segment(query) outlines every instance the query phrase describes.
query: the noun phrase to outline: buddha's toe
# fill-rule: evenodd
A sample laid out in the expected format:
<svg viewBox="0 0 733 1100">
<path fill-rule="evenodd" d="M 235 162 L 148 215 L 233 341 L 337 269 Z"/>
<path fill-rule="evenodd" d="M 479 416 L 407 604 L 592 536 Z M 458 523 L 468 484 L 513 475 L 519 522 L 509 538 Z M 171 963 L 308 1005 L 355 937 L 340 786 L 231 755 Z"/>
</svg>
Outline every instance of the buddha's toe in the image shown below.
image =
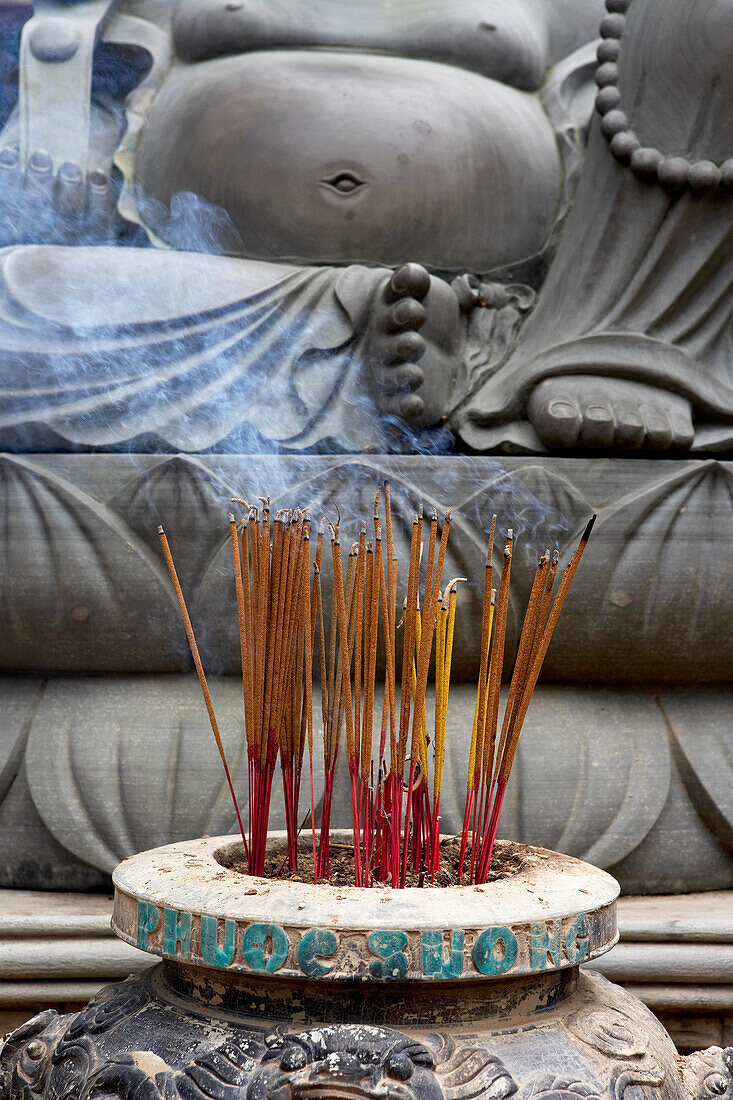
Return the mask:
<svg viewBox="0 0 733 1100">
<path fill-rule="evenodd" d="M 391 349 L 394 361 L 415 361 L 424 351 L 425 344 L 416 332 L 426 323 L 427 311 L 423 301 L 429 293 L 431 281 L 429 274 L 425 268 L 415 263 L 407 263 L 398 268 L 389 278 L 384 289 L 384 301 L 388 304 L 384 316 L 384 326 L 387 333 L 395 335 Z"/>
<path fill-rule="evenodd" d="M 594 448 L 608 448 L 614 444 L 616 422 L 611 402 L 597 398 L 591 400 L 583 409 L 582 425 L 580 435 L 580 443 L 586 446 Z"/>
<path fill-rule="evenodd" d="M 430 289 L 430 275 L 423 266 L 415 263 L 408 263 L 403 265 L 394 272 L 388 281 L 385 291 L 386 301 L 394 301 L 400 299 L 410 298 L 422 301 L 427 295 Z"/>
<path fill-rule="evenodd" d="M 391 363 L 416 363 L 426 352 L 426 343 L 423 337 L 416 331 L 408 331 L 398 334 L 390 343 L 391 357 Z"/>
<path fill-rule="evenodd" d="M 639 450 L 643 445 L 646 432 L 644 420 L 638 408 L 630 402 L 621 402 L 617 408 L 615 437 L 617 446 L 622 449 L 629 450 Z"/>
<path fill-rule="evenodd" d="M 382 404 L 385 412 L 411 424 L 419 424 L 425 412 L 424 402 L 419 395 L 412 393 L 393 396 L 384 396 Z"/>
<path fill-rule="evenodd" d="M 690 408 L 687 402 L 683 401 L 680 408 L 674 407 L 669 411 L 668 416 L 672 437 L 670 445 L 671 449 L 687 450 L 691 448 L 694 442 L 695 432 Z"/>
<path fill-rule="evenodd" d="M 667 415 L 661 410 L 653 409 L 648 411 L 645 421 L 645 435 L 647 448 L 654 450 L 665 450 L 670 449 L 673 437 L 672 431 Z"/>
<path fill-rule="evenodd" d="M 385 412 L 413 424 L 419 423 L 424 413 L 425 407 L 423 399 L 415 392 L 423 385 L 425 378 L 423 370 L 413 363 L 406 363 L 400 366 L 392 367 L 385 370 L 382 386 L 382 406 Z"/>
<path fill-rule="evenodd" d="M 427 317 L 426 309 L 422 303 L 412 298 L 406 298 L 395 303 L 386 312 L 386 323 L 387 331 L 400 334 L 409 331 L 416 331 L 424 325 Z"/>
<path fill-rule="evenodd" d="M 690 404 L 686 399 L 671 393 L 655 391 L 649 388 L 649 396 L 639 402 L 639 412 L 644 424 L 644 437 L 640 447 L 654 451 L 689 450 L 693 444 L 695 435 Z"/>
<path fill-rule="evenodd" d="M 403 371 L 402 365 L 415 363 L 424 356 L 427 346 L 419 331 L 425 325 L 428 314 L 424 301 L 430 289 L 430 276 L 423 266 L 410 262 L 396 270 L 387 281 L 383 295 L 386 305 L 383 316 L 383 329 L 385 336 L 383 355 L 385 370 L 383 389 L 386 395 L 417 389 L 425 379 L 421 370 Z"/>
<path fill-rule="evenodd" d="M 385 380 L 384 392 L 388 395 L 397 394 L 412 393 L 424 383 L 424 373 L 421 368 L 413 363 L 409 363 L 392 370 Z"/>
<path fill-rule="evenodd" d="M 540 392 L 543 388 L 539 386 L 534 391 L 530 400 L 529 415 L 539 436 L 548 447 L 567 449 L 574 447 L 578 441 L 583 421 L 579 406 L 571 395 L 556 394 L 552 392 Z"/>
</svg>

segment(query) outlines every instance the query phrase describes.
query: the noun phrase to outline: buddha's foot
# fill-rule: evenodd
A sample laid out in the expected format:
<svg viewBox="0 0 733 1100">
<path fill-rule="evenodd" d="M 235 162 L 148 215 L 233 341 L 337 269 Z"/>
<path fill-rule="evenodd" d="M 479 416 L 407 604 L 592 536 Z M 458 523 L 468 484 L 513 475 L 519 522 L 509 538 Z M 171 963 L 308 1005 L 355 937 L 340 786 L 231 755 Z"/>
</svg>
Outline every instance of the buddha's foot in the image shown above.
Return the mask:
<svg viewBox="0 0 733 1100">
<path fill-rule="evenodd" d="M 465 325 L 454 290 L 441 279 L 433 277 L 420 265 L 411 263 L 399 268 L 378 288 L 368 323 L 370 328 L 369 357 L 372 369 L 372 383 L 379 404 L 386 413 L 401 418 L 416 427 L 434 426 L 446 417 L 450 410 L 465 336 Z"/>
<path fill-rule="evenodd" d="M 532 392 L 528 407 L 528 416 L 541 440 L 551 451 L 581 448 L 620 449 L 631 451 L 685 450 L 690 448 L 695 438 L 689 401 L 679 396 L 644 384 L 611 378 L 606 379 L 595 376 L 559 376 L 542 381 Z"/>
</svg>

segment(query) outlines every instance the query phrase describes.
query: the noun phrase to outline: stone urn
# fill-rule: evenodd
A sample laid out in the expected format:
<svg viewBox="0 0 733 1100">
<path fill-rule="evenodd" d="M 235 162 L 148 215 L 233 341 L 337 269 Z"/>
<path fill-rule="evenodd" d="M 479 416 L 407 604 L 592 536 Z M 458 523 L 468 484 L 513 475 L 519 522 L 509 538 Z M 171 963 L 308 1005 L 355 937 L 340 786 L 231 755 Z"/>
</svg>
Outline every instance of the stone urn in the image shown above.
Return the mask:
<svg viewBox="0 0 733 1100">
<path fill-rule="evenodd" d="M 512 873 L 488 885 L 398 890 L 382 887 L 369 890 L 249 877 L 227 867 L 238 846 L 233 837 L 219 837 L 167 845 L 126 859 L 115 871 L 114 931 L 124 940 L 161 957 L 162 962 L 142 974 L 102 990 L 81 1013 L 65 1016 L 46 1011 L 10 1035 L 0 1053 L 1 1100 L 179 1100 L 471 1100 L 475 1098 L 536 1100 L 692 1098 L 706 1100 L 732 1095 L 733 1051 L 716 1048 L 681 1059 L 663 1027 L 639 1001 L 591 971 L 579 969 L 615 944 L 617 883 L 609 875 L 574 858 L 529 846 L 519 850 Z"/>
</svg>

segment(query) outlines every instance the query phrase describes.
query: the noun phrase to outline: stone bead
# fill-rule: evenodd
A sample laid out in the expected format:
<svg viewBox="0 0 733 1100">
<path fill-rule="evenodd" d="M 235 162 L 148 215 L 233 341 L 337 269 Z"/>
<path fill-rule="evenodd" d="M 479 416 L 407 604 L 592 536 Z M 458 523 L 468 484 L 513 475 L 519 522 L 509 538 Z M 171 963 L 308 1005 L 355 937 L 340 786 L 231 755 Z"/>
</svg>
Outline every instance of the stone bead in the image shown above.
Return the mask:
<svg viewBox="0 0 733 1100">
<path fill-rule="evenodd" d="M 632 132 L 626 131 L 615 135 L 610 142 L 610 147 L 613 154 L 616 159 L 623 163 L 628 163 L 632 156 L 640 147 L 640 142 Z"/>
<path fill-rule="evenodd" d="M 601 129 L 604 135 L 609 139 L 627 130 L 628 126 L 628 120 L 626 114 L 620 110 L 612 110 L 603 117 L 601 124 Z"/>
<path fill-rule="evenodd" d="M 623 32 L 625 21 L 625 16 L 620 13 L 613 13 L 606 16 L 602 21 L 600 27 L 600 33 L 602 38 L 607 39 L 619 39 Z"/>
<path fill-rule="evenodd" d="M 700 161 L 690 166 L 689 177 L 689 185 L 692 190 L 701 192 L 713 190 L 718 187 L 721 182 L 722 176 L 721 170 L 716 164 L 711 161 Z"/>
<path fill-rule="evenodd" d="M 599 63 L 611 61 L 616 61 L 620 52 L 620 44 L 617 39 L 609 38 L 599 43 L 596 53 Z"/>
<path fill-rule="evenodd" d="M 625 13 L 628 9 L 630 0 L 606 0 L 606 8 L 609 13 Z"/>
<path fill-rule="evenodd" d="M 596 106 L 599 112 L 604 115 L 618 107 L 621 101 L 620 93 L 617 87 L 611 85 L 599 90 L 596 100 Z"/>
<path fill-rule="evenodd" d="M 670 189 L 677 189 L 685 187 L 688 183 L 689 177 L 690 165 L 687 159 L 683 157 L 670 157 L 663 160 L 657 169 L 657 173 L 659 181 L 662 185 Z"/>
<path fill-rule="evenodd" d="M 733 187 L 733 158 L 732 158 L 725 161 L 721 166 L 721 182 L 722 186 L 729 188 Z"/>
<path fill-rule="evenodd" d="M 639 176 L 645 178 L 649 178 L 655 176 L 662 157 L 658 150 L 648 147 L 641 147 L 631 154 L 631 169 Z"/>
<path fill-rule="evenodd" d="M 618 67 L 616 63 L 611 62 L 607 62 L 600 65 L 596 71 L 595 77 L 595 81 L 598 87 L 601 88 L 617 84 L 619 77 Z"/>
</svg>

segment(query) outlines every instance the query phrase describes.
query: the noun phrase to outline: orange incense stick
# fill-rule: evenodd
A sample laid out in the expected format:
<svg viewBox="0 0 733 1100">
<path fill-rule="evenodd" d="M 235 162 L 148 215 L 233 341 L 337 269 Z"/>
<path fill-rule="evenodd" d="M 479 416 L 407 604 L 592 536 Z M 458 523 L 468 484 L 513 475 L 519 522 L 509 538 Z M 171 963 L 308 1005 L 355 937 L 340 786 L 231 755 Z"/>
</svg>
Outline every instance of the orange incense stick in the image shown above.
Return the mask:
<svg viewBox="0 0 733 1100">
<path fill-rule="evenodd" d="M 243 842 L 245 854 L 249 859 L 249 851 L 236 796 L 233 785 L 207 681 L 201 660 L 193 628 L 164 529 L 161 524 L 157 529 L 163 553 L 178 603 L 189 645 L 203 695 L 210 723 L 225 773 Z"/>
</svg>

